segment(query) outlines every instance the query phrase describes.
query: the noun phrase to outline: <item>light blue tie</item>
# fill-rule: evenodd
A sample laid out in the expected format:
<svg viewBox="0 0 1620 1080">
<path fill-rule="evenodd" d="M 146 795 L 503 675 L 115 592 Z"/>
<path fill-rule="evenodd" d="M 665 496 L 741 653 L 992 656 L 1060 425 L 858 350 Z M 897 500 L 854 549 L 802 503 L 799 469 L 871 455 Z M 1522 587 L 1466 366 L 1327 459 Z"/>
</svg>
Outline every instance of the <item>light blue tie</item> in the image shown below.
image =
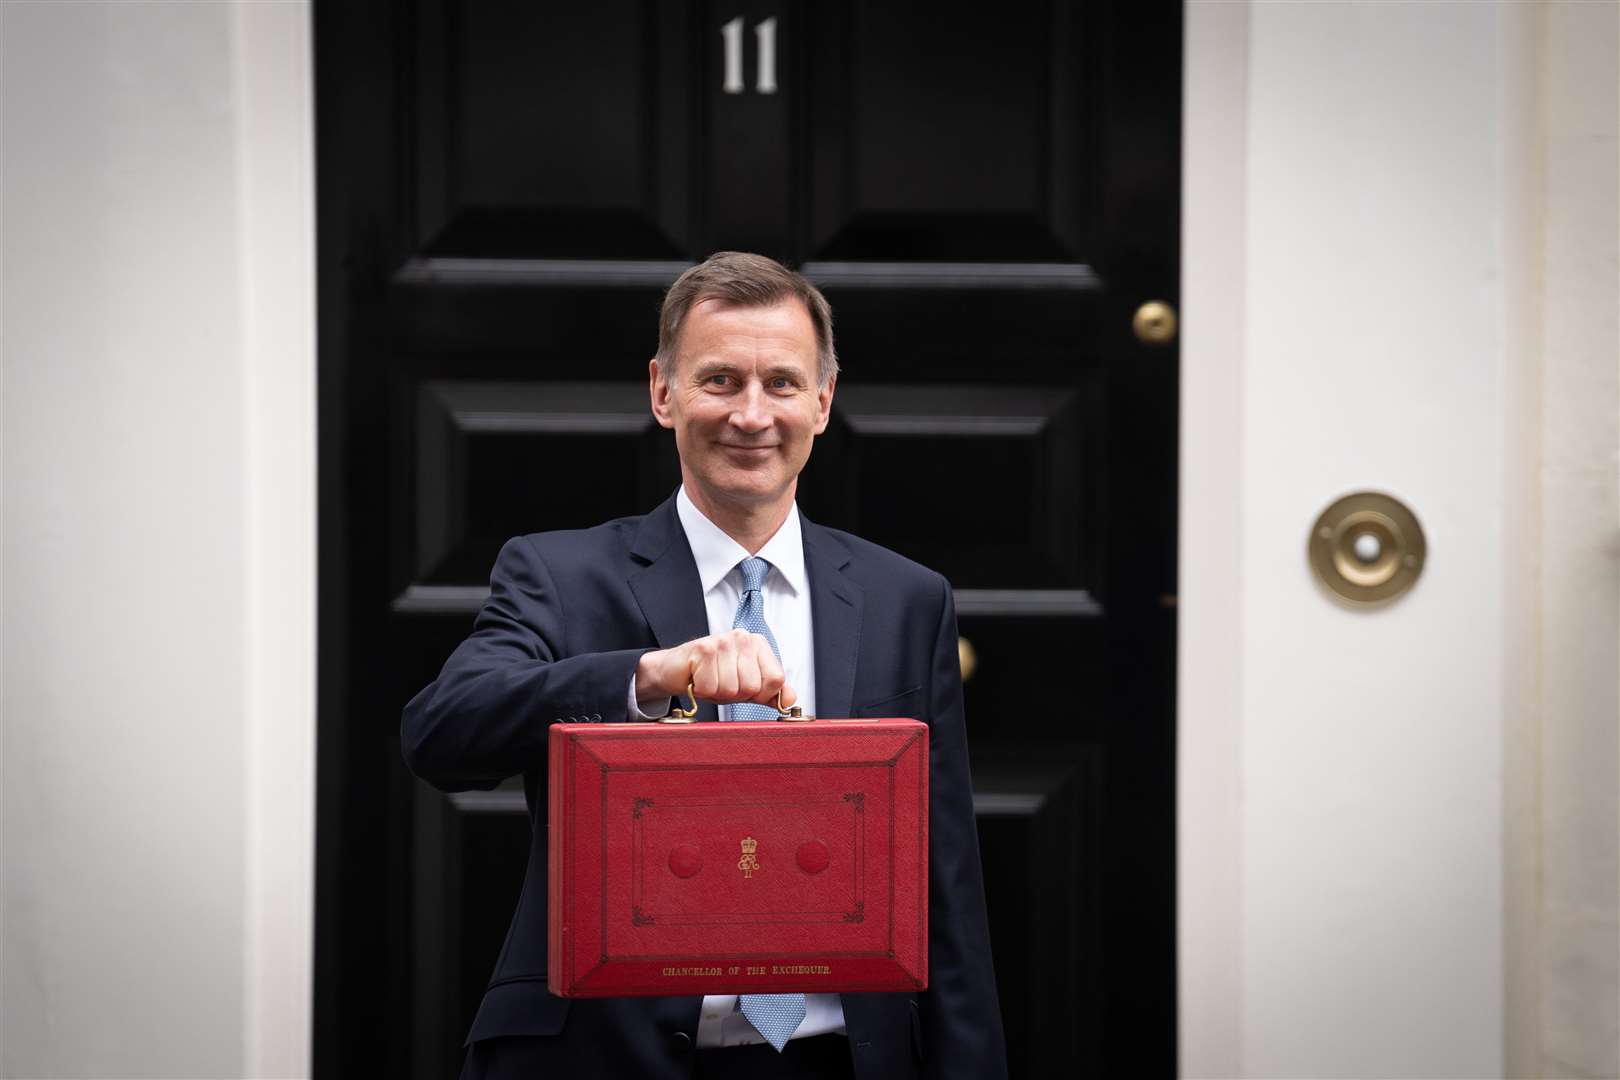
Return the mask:
<svg viewBox="0 0 1620 1080">
<path fill-rule="evenodd" d="M 764 618 L 762 585 L 771 565 L 767 560 L 757 557 L 750 557 L 737 564 L 743 575 L 743 590 L 732 628 L 741 628 L 765 637 L 780 663 L 781 657 L 780 650 Z M 729 720 L 775 720 L 779 714 L 775 708 L 750 702 L 743 702 L 730 705 Z"/>
<path fill-rule="evenodd" d="M 802 994 L 746 994 L 739 997 L 739 1010 L 771 1045 L 780 1052 L 807 1015 L 806 997 Z M 732 628 L 741 628 L 765 637 L 780 662 L 780 650 L 764 618 L 762 585 L 771 564 L 760 557 L 750 557 L 739 564 L 743 579 L 743 590 Z M 729 706 L 729 720 L 774 720 L 778 715 L 776 708 L 743 701 Z"/>
</svg>

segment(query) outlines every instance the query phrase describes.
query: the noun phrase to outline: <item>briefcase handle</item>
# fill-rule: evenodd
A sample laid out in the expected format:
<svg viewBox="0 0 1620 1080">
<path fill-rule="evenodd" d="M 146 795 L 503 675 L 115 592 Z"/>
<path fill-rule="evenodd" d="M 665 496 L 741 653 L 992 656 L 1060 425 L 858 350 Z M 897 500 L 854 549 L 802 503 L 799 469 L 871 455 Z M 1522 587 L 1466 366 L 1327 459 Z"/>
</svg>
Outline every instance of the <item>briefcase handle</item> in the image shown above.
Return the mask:
<svg viewBox="0 0 1620 1080">
<path fill-rule="evenodd" d="M 671 700 L 671 707 L 669 715 L 659 719 L 658 723 L 675 724 L 685 724 L 694 722 L 697 710 L 694 686 L 689 682 L 686 695 L 691 705 L 684 708 L 680 705 L 678 697 Z M 814 722 L 814 716 L 805 715 L 801 706 L 797 705 L 784 709 L 781 700 L 781 692 L 779 689 L 775 706 L 778 715 L 776 719 L 780 722 Z"/>
</svg>

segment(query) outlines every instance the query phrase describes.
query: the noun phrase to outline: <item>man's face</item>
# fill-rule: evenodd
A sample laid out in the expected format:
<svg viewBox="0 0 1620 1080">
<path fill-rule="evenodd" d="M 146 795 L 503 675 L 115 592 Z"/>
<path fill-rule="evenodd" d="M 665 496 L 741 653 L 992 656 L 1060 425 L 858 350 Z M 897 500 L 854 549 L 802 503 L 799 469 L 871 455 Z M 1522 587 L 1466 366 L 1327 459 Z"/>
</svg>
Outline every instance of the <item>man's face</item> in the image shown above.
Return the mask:
<svg viewBox="0 0 1620 1080">
<path fill-rule="evenodd" d="M 660 424 L 675 431 L 684 482 L 699 504 L 749 506 L 791 499 L 814 440 L 827 426 L 836 377 L 824 389 L 817 386 L 817 352 L 814 326 L 804 305 L 795 297 L 770 306 L 738 306 L 711 299 L 699 301 L 689 312 L 680 333 L 677 366 L 667 381 L 655 358 L 649 368 L 653 413 Z"/>
</svg>

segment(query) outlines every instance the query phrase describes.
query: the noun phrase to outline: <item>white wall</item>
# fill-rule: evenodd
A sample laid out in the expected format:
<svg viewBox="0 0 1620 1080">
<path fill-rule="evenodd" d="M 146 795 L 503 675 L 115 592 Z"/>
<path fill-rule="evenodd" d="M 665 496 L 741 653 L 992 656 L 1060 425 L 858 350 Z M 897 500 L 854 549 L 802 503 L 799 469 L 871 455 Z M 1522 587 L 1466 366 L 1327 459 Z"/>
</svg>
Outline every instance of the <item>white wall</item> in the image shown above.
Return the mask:
<svg viewBox="0 0 1620 1080">
<path fill-rule="evenodd" d="M 1180 737 L 1181 1055 L 1186 1076 L 1371 1076 L 1614 1075 L 1617 743 L 1616 396 L 1616 33 L 1614 4 L 1190 3 L 1187 13 Z M 1313 581 L 1302 554 L 1311 520 L 1335 496 L 1370 487 L 1405 499 L 1425 526 L 1430 560 L 1414 591 L 1387 609 L 1356 613 L 1330 602 Z"/>
<path fill-rule="evenodd" d="M 1535 635 L 1527 645 L 1534 681 L 1518 711 L 1526 720 L 1516 751 L 1515 775 L 1534 774 L 1523 787 L 1534 795 L 1519 806 L 1523 840 L 1511 853 L 1532 885 L 1523 898 L 1522 940 L 1509 940 L 1525 990 L 1521 1029 L 1509 1045 L 1518 1076 L 1620 1077 L 1620 709 L 1620 317 L 1620 5 L 1566 2 L 1542 7 L 1537 25 L 1537 128 L 1529 149 L 1535 163 L 1537 224 L 1531 261 L 1540 271 L 1538 316 L 1532 329 L 1539 414 L 1529 455 L 1536 468 L 1535 543 L 1527 576 L 1536 586 Z"/>
<path fill-rule="evenodd" d="M 313 837 L 314 501 L 313 233 L 308 9 L 306 4 L 6 3 L 0 6 L 0 178 L 3 387 L 3 669 L 3 1022 L 0 1073 L 8 1077 L 291 1076 L 308 1074 Z"/>
</svg>

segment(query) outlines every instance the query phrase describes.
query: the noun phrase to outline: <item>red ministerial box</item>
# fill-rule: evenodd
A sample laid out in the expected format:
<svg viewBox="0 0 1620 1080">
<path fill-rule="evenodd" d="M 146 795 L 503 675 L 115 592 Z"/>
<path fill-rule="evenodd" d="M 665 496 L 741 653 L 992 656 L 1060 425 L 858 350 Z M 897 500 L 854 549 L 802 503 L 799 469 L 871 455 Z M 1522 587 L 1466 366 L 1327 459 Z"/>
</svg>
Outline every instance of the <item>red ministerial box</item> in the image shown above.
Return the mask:
<svg viewBox="0 0 1620 1080">
<path fill-rule="evenodd" d="M 549 734 L 549 990 L 566 997 L 793 992 L 914 991 L 927 985 L 928 905 L 928 728 L 909 718 L 783 722 L 556 724 Z"/>
</svg>

